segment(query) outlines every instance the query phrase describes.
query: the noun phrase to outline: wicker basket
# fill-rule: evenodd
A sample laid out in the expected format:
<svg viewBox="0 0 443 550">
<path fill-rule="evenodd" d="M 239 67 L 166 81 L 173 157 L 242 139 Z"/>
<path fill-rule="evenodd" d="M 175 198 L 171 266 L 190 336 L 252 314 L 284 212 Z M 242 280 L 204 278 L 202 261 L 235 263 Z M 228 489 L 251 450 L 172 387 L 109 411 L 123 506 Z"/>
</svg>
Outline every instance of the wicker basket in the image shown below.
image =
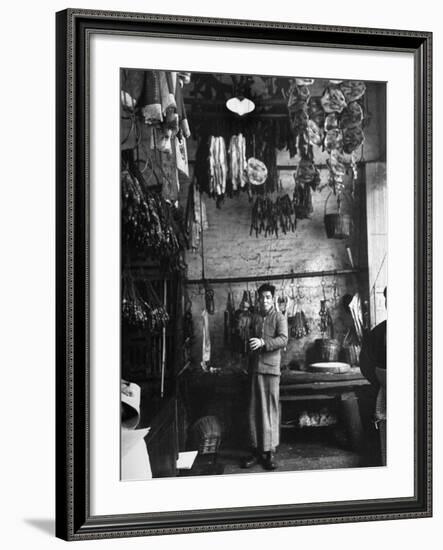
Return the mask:
<svg viewBox="0 0 443 550">
<path fill-rule="evenodd" d="M 344 345 L 341 352 L 341 356 L 343 361 L 353 366 L 359 366 L 359 358 L 361 349 L 360 346 L 354 344 Z"/>
<path fill-rule="evenodd" d="M 324 222 L 327 238 L 342 239 L 348 238 L 350 236 L 352 228 L 352 217 L 348 214 L 344 214 L 340 212 L 340 205 L 337 213 L 327 213 L 327 204 L 332 192 L 328 196 L 325 202 Z"/>
<path fill-rule="evenodd" d="M 204 416 L 197 420 L 190 429 L 190 439 L 192 447 L 198 450 L 199 455 L 216 454 L 221 442 L 222 429 L 219 420 L 214 416 Z"/>
</svg>

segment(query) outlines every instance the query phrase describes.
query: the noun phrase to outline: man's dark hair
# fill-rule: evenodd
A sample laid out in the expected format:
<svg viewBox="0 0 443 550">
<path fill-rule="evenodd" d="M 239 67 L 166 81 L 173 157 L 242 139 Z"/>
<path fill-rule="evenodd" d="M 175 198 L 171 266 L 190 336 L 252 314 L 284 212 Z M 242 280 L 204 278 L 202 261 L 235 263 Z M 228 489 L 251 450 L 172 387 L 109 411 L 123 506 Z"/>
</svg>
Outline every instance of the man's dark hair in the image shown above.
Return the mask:
<svg viewBox="0 0 443 550">
<path fill-rule="evenodd" d="M 271 294 L 274 298 L 275 292 L 275 286 L 268 283 L 263 283 L 258 289 L 258 293 L 259 295 L 264 292 L 271 292 Z"/>
</svg>

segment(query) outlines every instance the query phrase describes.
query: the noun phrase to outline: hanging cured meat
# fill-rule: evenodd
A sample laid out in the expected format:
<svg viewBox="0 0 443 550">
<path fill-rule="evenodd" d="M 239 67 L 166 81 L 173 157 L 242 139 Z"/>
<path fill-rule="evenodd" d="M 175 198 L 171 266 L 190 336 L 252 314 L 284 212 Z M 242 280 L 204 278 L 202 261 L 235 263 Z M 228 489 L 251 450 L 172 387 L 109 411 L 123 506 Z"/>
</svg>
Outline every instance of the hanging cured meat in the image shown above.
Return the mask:
<svg viewBox="0 0 443 550">
<path fill-rule="evenodd" d="M 336 149 L 332 150 L 329 158 L 326 162 L 331 172 L 334 176 L 335 180 L 342 182 L 344 176 L 346 172 L 345 161 L 344 156 Z"/>
<path fill-rule="evenodd" d="M 311 97 L 308 104 L 308 109 L 309 119 L 316 123 L 317 127 L 321 130 L 323 128 L 325 119 L 325 113 L 321 102 L 321 98 L 317 97 Z"/>
<path fill-rule="evenodd" d="M 234 192 L 245 187 L 247 180 L 246 172 L 247 168 L 246 157 L 246 141 L 244 136 L 240 133 L 237 135 L 233 135 L 231 138 L 228 150 L 229 154 L 229 170 L 231 185 Z"/>
<path fill-rule="evenodd" d="M 226 189 L 227 174 L 228 170 L 227 164 L 226 145 L 223 137 L 219 136 L 217 137 L 211 136 L 209 146 L 209 184 L 210 194 L 216 197 L 218 206 L 224 198 Z"/>
<path fill-rule="evenodd" d="M 340 128 L 352 128 L 361 125 L 363 120 L 363 111 L 359 103 L 354 101 L 348 104 L 348 105 L 343 111 L 340 118 Z"/>
<path fill-rule="evenodd" d="M 351 80 L 349 81 L 345 81 L 341 83 L 339 87 L 342 92 L 347 103 L 348 103 L 361 99 L 365 93 L 366 89 L 366 84 L 362 81 L 355 81 Z"/>
<path fill-rule="evenodd" d="M 323 108 L 326 113 L 331 113 L 336 112 L 340 114 L 346 105 L 346 101 L 344 96 L 340 88 L 330 85 L 324 92 L 321 101 Z"/>
<path fill-rule="evenodd" d="M 323 136 L 321 130 L 313 120 L 308 120 L 307 127 L 304 137 L 305 141 L 311 145 L 321 146 L 322 144 Z"/>
<path fill-rule="evenodd" d="M 297 84 L 297 80 L 292 80 L 287 93 L 287 103 L 290 125 L 294 143 L 288 147 L 292 157 L 299 150 L 301 157 L 306 157 L 308 154 L 308 146 L 310 142 L 308 129 L 309 117 L 309 109 L 310 91 L 308 85 L 304 84 L 301 85 Z M 311 128 L 311 136 L 314 140 L 317 133 Z M 312 79 L 306 79 L 307 82 Z"/>
<path fill-rule="evenodd" d="M 206 192 L 211 197 L 215 198 L 217 207 L 220 207 L 225 197 L 228 171 L 227 156 L 225 141 L 222 136 L 211 136 L 201 139 L 196 153 L 195 174 L 198 189 L 202 192 Z"/>
<path fill-rule="evenodd" d="M 338 129 L 339 125 L 339 123 L 338 118 L 336 113 L 330 113 L 330 114 L 326 116 L 324 123 L 324 127 L 326 131 L 328 131 Z"/>
<path fill-rule="evenodd" d="M 332 152 L 334 150 L 342 150 L 343 146 L 343 132 L 338 129 L 333 129 L 326 132 L 324 143 L 325 148 L 328 152 Z"/>
<path fill-rule="evenodd" d="M 364 141 L 364 134 L 362 129 L 359 125 L 351 128 L 345 128 L 343 132 L 343 148 L 345 153 L 351 153 L 357 149 Z"/>
</svg>

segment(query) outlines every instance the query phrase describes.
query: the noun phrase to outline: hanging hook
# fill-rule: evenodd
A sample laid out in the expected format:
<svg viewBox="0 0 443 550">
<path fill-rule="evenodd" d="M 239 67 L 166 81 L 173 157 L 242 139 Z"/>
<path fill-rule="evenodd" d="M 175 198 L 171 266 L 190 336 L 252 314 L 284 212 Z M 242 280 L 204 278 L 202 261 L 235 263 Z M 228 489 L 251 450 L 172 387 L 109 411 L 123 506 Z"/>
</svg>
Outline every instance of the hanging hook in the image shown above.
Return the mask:
<svg viewBox="0 0 443 550">
<path fill-rule="evenodd" d="M 321 284 L 322 288 L 323 299 L 326 300 L 326 293 L 325 289 L 326 285 L 326 282 L 322 274 Z"/>
<path fill-rule="evenodd" d="M 333 293 L 334 305 L 337 305 L 337 295 L 338 297 L 337 281 L 335 277 L 334 277 L 332 285 L 333 285 Z"/>
</svg>

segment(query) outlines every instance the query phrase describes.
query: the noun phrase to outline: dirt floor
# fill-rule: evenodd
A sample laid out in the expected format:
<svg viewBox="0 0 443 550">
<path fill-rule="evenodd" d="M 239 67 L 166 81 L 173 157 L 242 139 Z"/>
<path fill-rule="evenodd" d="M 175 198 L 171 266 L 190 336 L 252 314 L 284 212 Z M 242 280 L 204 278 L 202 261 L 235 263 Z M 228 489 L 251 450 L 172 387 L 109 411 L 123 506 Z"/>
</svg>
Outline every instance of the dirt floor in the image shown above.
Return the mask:
<svg viewBox="0 0 443 550">
<path fill-rule="evenodd" d="M 358 452 L 351 449 L 345 434 L 338 429 L 313 428 L 288 430 L 283 433 L 281 443 L 275 456 L 278 463 L 277 471 L 289 471 L 333 469 L 380 466 L 379 450 L 373 438 L 368 439 Z M 219 451 L 216 457 L 212 456 L 198 455 L 191 471 L 181 472 L 182 475 L 201 475 L 240 474 L 265 472 L 262 466 L 258 464 L 248 469 L 241 468 L 240 463 L 247 453 L 233 449 L 224 448 Z"/>
</svg>

